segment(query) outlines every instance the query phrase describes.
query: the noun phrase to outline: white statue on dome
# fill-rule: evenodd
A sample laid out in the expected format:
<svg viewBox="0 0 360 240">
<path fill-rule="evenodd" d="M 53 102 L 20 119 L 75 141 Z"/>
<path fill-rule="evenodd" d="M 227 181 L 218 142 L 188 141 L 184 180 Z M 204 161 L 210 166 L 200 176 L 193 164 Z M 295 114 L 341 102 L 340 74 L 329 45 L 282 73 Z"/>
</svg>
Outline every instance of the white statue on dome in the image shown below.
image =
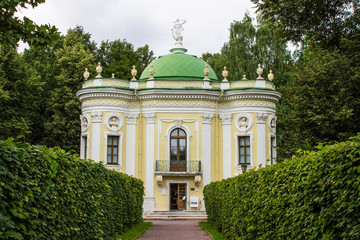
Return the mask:
<svg viewBox="0 0 360 240">
<path fill-rule="evenodd" d="M 183 26 L 186 22 L 186 20 L 182 20 L 178 19 L 177 20 L 173 22 L 172 34 L 174 39 L 176 42 L 176 44 L 178 44 L 182 45 L 183 36 L 181 35 L 181 31 L 183 31 L 182 24 Z"/>
</svg>

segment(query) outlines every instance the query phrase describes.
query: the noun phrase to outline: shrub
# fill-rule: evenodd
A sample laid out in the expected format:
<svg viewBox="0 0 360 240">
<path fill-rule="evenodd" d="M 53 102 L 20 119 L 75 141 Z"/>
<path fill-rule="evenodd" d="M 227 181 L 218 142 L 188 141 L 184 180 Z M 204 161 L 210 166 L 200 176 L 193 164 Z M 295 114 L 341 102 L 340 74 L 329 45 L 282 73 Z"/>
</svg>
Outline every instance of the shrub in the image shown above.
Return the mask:
<svg viewBox="0 0 360 240">
<path fill-rule="evenodd" d="M 349 141 L 327 146 L 319 146 L 317 152 L 300 152 L 299 156 L 274 165 L 256 170 L 251 170 L 236 177 L 209 184 L 204 188 L 204 197 L 209 221 L 231 239 L 360 239 L 360 231 L 360 134 Z"/>
<path fill-rule="evenodd" d="M 50 149 L 43 146 L 33 146 L 26 144 L 15 143 L 11 139 L 0 142 L 0 239 L 108 239 L 124 231 L 142 220 L 142 207 L 144 191 L 143 183 L 139 180 L 121 173 L 106 169 L 102 164 L 80 159 L 75 155 L 58 148 Z"/>
</svg>

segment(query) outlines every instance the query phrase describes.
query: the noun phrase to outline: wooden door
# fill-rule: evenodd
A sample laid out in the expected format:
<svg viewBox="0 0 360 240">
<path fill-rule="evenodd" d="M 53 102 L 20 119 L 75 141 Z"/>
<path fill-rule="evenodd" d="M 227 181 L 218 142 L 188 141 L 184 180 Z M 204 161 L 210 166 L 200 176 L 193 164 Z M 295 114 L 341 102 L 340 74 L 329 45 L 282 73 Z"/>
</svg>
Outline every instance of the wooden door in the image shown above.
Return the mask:
<svg viewBox="0 0 360 240">
<path fill-rule="evenodd" d="M 170 184 L 170 210 L 186 210 L 186 202 L 187 198 L 186 193 L 186 185 L 185 183 L 183 184 Z"/>
</svg>

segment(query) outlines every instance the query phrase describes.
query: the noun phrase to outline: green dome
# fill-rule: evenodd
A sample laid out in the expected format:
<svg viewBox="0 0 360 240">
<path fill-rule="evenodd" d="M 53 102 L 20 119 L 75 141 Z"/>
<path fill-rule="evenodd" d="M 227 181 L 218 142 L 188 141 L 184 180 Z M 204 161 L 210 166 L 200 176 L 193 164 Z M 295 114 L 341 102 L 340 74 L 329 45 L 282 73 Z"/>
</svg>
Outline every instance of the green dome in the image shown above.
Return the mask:
<svg viewBox="0 0 360 240">
<path fill-rule="evenodd" d="M 166 55 L 165 55 L 156 59 L 149 64 L 142 73 L 139 80 L 148 80 L 150 77 L 149 70 L 152 64 L 155 71 L 155 73 L 153 77 L 157 80 L 203 80 L 205 76 L 204 73 L 205 65 L 208 65 L 208 69 L 210 70 L 208 77 L 211 80 L 219 81 L 214 71 L 206 62 L 201 59 L 194 56 L 183 53 L 178 52 Z"/>
</svg>

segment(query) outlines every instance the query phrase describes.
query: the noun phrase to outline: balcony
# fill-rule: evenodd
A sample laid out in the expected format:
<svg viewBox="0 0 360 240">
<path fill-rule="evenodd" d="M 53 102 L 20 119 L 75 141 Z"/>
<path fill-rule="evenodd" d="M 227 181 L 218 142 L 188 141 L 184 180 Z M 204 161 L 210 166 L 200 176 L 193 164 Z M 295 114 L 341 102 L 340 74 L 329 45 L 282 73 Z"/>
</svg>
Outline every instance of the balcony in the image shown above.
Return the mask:
<svg viewBox="0 0 360 240">
<path fill-rule="evenodd" d="M 155 170 L 155 174 L 157 175 L 170 176 L 193 176 L 201 174 L 201 161 L 197 160 L 180 161 L 160 160 L 156 160 Z"/>
</svg>

